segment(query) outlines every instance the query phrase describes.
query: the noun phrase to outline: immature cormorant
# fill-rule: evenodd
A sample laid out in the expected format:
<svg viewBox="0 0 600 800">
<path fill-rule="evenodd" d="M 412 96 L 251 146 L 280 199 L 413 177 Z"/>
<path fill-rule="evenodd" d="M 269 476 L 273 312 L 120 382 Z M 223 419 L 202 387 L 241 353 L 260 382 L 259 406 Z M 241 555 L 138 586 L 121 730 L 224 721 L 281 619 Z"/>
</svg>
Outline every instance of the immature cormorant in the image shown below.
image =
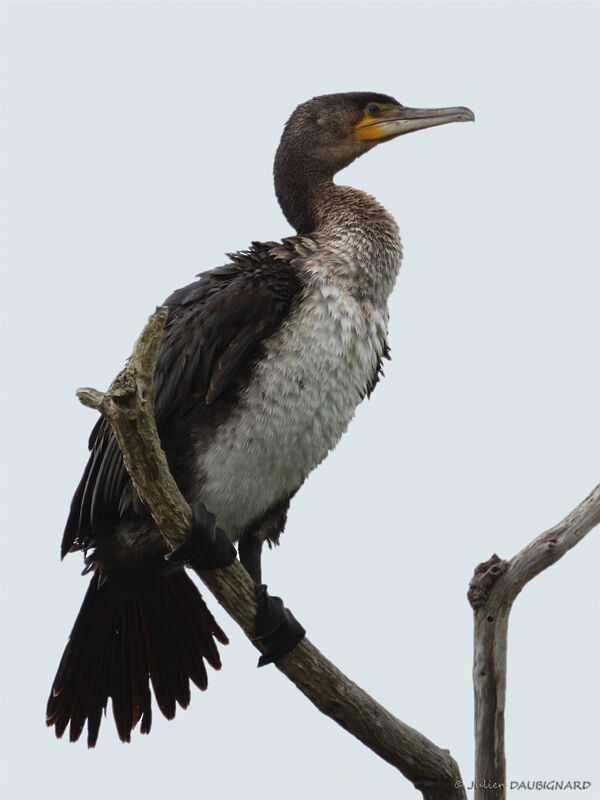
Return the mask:
<svg viewBox="0 0 600 800">
<path fill-rule="evenodd" d="M 47 721 L 61 737 L 70 722 L 70 740 L 78 740 L 87 719 L 89 747 L 96 744 L 101 718 L 110 696 L 119 735 L 126 742 L 138 720 L 142 734 L 151 728 L 151 683 L 160 709 L 167 718 L 174 717 L 176 701 L 185 709 L 190 699 L 189 678 L 203 689 L 208 684 L 204 661 L 219 669 L 220 660 L 215 641 L 228 642 L 182 565 L 186 563 L 199 570 L 230 563 L 235 552 L 230 542 L 238 540 L 240 559 L 256 583 L 260 584 L 260 551 L 265 540 L 276 543 L 284 527 L 290 501 L 308 475 L 340 440 L 361 400 L 373 390 L 387 355 L 387 302 L 399 270 L 402 251 L 396 222 L 372 197 L 358 190 L 333 184 L 333 175 L 376 145 L 416 129 L 475 119 L 469 108 L 411 109 L 386 95 L 360 92 L 321 96 L 299 105 L 286 124 L 274 164 L 275 190 L 283 212 L 298 234 L 280 242 L 254 243 L 248 251 L 231 255 L 231 261 L 168 297 L 169 314 L 155 377 L 157 426 L 171 471 L 194 512 L 194 524 L 185 546 L 166 561 L 167 547 L 132 486 L 113 434 L 102 419 L 91 432 L 89 461 L 74 497 L 62 541 L 62 554 L 83 549 L 92 580 L 64 652 L 47 706 Z M 263 662 L 273 661 L 296 644 L 304 631 L 279 601 L 275 632 L 257 618 L 257 627 L 271 646 Z M 264 609 L 266 590 L 258 591 Z"/>
</svg>

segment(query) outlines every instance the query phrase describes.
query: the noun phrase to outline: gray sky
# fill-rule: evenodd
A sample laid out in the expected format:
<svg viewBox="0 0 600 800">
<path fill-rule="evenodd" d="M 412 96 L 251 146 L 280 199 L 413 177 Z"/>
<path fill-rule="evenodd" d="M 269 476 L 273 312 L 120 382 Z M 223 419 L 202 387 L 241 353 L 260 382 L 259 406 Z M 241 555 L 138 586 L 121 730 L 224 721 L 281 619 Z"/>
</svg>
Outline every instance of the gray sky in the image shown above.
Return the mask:
<svg viewBox="0 0 600 800">
<path fill-rule="evenodd" d="M 391 304 L 392 361 L 371 401 L 364 403 L 341 445 L 312 476 L 294 501 L 281 547 L 265 556 L 264 570 L 272 592 L 282 595 L 326 655 L 395 714 L 453 753 L 467 782 L 472 779 L 471 613 L 464 595 L 475 565 L 495 552 L 507 558 L 570 511 L 600 479 L 598 439 L 599 87 L 598 4 L 588 3 L 221 3 L 55 3 L 3 5 L 3 297 L 4 301 L 2 787 L 5 798 L 185 798 L 196 795 L 217 800 L 334 797 L 376 800 L 416 797 L 409 783 L 317 711 L 274 669 L 255 669 L 257 654 L 209 596 L 208 601 L 232 640 L 205 694 L 194 691 L 191 706 L 168 723 L 156 711 L 152 734 L 120 745 L 111 718 L 104 720 L 96 750 L 58 740 L 44 725 L 44 708 L 52 678 L 87 585 L 79 554 L 59 564 L 59 544 L 70 500 L 85 463 L 87 438 L 96 416 L 74 399 L 78 385 L 105 389 L 125 360 L 148 314 L 172 291 L 254 239 L 274 239 L 291 233 L 273 198 L 271 164 L 282 126 L 296 104 L 318 93 L 355 90 L 383 91 L 412 106 L 469 105 L 478 120 L 405 136 L 366 155 L 337 178 L 374 194 L 398 219 L 406 257 Z M 599 742 L 598 543 L 594 534 L 522 592 L 511 617 L 507 717 L 508 780 L 593 780 L 592 795 L 600 793 L 596 754 Z"/>
</svg>

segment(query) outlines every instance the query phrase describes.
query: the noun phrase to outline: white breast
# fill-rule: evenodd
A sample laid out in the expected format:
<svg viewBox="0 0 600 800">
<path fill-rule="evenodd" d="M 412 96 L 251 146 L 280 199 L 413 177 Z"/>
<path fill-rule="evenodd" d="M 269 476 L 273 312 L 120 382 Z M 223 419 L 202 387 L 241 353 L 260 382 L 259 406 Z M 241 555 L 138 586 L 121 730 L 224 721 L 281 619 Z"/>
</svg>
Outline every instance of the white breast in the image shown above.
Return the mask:
<svg viewBox="0 0 600 800">
<path fill-rule="evenodd" d="M 267 357 L 258 364 L 238 406 L 224 425 L 220 427 L 208 450 L 198 454 L 200 468 L 207 478 L 202 487 L 202 500 L 217 516 L 217 523 L 235 540 L 245 527 L 298 488 L 308 475 L 337 443 L 349 424 L 383 353 L 387 321 L 387 308 L 377 308 L 370 302 L 359 303 L 349 291 L 318 275 L 319 270 L 314 270 L 314 277 L 298 307 L 267 344 Z"/>
</svg>

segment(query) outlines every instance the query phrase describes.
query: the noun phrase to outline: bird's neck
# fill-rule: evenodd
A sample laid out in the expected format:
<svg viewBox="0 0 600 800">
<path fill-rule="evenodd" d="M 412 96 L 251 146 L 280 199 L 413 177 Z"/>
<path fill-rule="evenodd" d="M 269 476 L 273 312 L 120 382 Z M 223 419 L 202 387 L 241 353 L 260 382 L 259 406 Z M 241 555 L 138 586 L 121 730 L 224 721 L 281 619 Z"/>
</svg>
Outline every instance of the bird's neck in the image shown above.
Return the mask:
<svg viewBox="0 0 600 800">
<path fill-rule="evenodd" d="M 325 208 L 330 206 L 335 197 L 335 186 L 333 182 L 333 176 L 306 165 L 300 165 L 294 160 L 279 159 L 276 163 L 274 178 L 276 195 L 281 208 L 287 220 L 299 234 L 305 234 L 316 231 L 323 226 Z"/>
</svg>

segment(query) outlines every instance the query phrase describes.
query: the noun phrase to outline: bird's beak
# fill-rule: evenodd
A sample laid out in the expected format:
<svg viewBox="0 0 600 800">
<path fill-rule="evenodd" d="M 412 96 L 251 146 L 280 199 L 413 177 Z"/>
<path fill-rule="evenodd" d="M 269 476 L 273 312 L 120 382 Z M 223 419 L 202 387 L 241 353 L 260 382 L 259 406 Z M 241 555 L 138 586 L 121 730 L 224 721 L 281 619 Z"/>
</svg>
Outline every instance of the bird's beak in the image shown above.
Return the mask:
<svg viewBox="0 0 600 800">
<path fill-rule="evenodd" d="M 466 107 L 455 107 L 431 109 L 419 109 L 400 106 L 391 106 L 382 110 L 375 117 L 366 112 L 363 118 L 355 127 L 356 135 L 362 140 L 386 140 L 410 132 L 453 122 L 474 121 L 475 117 L 472 111 Z"/>
</svg>

